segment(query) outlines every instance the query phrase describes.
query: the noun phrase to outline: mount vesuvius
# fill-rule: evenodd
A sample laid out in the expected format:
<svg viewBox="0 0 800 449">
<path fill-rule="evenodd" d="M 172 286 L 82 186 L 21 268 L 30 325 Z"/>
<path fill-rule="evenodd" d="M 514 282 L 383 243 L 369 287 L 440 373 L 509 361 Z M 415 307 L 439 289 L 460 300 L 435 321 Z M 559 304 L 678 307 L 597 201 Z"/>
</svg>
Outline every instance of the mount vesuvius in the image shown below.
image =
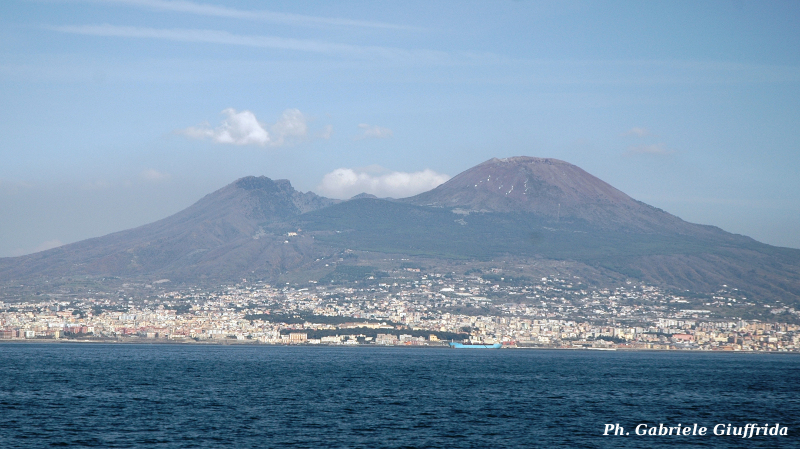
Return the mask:
<svg viewBox="0 0 800 449">
<path fill-rule="evenodd" d="M 772 246 L 710 226 L 693 224 L 634 199 L 574 165 L 555 159 L 515 157 L 489 160 L 458 175 L 434 189 L 412 197 L 396 200 L 361 195 L 345 202 L 296 191 L 287 180 L 274 180 L 264 177 L 246 177 L 208 195 L 181 212 L 151 224 L 25 256 L 0 259 L 0 282 L 7 284 L 79 276 L 95 278 L 109 277 L 152 280 L 165 278 L 185 282 L 224 282 L 247 277 L 274 279 L 303 272 L 322 277 L 333 268 L 320 262 L 347 252 L 411 259 L 416 258 L 447 263 L 512 258 L 521 264 L 560 260 L 595 274 L 597 281 L 633 279 L 677 289 L 711 292 L 726 283 L 758 297 L 793 304 L 800 302 L 800 250 Z"/>
</svg>

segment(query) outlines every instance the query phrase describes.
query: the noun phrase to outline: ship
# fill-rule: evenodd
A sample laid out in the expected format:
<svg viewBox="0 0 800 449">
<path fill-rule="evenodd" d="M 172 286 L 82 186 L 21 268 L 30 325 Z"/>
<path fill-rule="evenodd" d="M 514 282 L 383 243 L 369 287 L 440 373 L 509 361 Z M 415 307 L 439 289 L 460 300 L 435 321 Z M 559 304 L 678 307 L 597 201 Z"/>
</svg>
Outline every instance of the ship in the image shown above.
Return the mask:
<svg viewBox="0 0 800 449">
<path fill-rule="evenodd" d="M 451 348 L 462 349 L 498 349 L 502 347 L 502 343 L 488 344 L 465 344 L 454 342 L 450 342 L 449 345 Z"/>
</svg>

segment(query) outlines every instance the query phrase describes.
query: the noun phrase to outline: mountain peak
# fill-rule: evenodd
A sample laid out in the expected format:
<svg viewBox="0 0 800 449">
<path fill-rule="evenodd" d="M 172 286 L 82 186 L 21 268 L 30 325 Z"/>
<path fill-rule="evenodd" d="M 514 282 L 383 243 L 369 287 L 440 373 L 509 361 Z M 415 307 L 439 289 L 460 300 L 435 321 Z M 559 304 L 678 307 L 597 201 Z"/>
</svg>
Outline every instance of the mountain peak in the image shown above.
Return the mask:
<svg viewBox="0 0 800 449">
<path fill-rule="evenodd" d="M 233 185 L 238 188 L 249 191 L 256 190 L 260 190 L 274 193 L 283 192 L 291 193 L 295 191 L 290 182 L 291 181 L 285 179 L 273 180 L 265 176 L 246 176 L 235 181 Z"/>
<path fill-rule="evenodd" d="M 523 212 L 546 216 L 557 220 L 568 219 L 578 219 L 609 228 L 629 228 L 643 230 L 655 227 L 661 228 L 666 224 L 672 227 L 682 221 L 677 218 L 635 200 L 624 193 L 574 165 L 558 159 L 519 156 L 506 158 L 493 158 L 463 172 L 434 189 L 404 200 L 414 204 L 427 206 L 468 208 L 475 211 L 498 212 Z"/>
<path fill-rule="evenodd" d="M 356 195 L 350 198 L 350 200 L 361 199 L 378 199 L 377 195 L 366 193 L 367 192 L 363 192 L 361 193 Z"/>
<path fill-rule="evenodd" d="M 544 158 L 524 156 L 513 156 L 515 157 L 499 158 L 493 158 L 478 165 L 479 166 L 487 164 L 487 165 L 498 164 L 538 164 L 559 165 L 557 164 L 566 165 L 573 165 L 564 161 L 553 158 Z"/>
<path fill-rule="evenodd" d="M 307 212 L 331 205 L 338 201 L 319 196 L 312 192 L 303 193 L 294 189 L 290 181 L 286 179 L 280 179 L 274 180 L 265 176 L 246 176 L 235 181 L 231 184 L 212 194 L 223 198 L 226 192 L 239 192 L 234 194 L 247 203 L 249 212 L 253 218 L 270 220 L 274 218 L 282 218 Z"/>
</svg>

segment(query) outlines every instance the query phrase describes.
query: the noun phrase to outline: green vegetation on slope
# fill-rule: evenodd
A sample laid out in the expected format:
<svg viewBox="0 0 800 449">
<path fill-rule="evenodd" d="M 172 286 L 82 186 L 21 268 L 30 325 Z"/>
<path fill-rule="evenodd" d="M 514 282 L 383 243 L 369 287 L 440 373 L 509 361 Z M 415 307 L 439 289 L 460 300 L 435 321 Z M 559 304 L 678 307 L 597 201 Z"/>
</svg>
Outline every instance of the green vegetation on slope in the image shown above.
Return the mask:
<svg viewBox="0 0 800 449">
<path fill-rule="evenodd" d="M 695 254 L 715 250 L 716 245 L 690 236 L 679 235 L 641 234 L 600 230 L 580 221 L 555 221 L 528 213 L 483 213 L 457 214 L 448 209 L 424 207 L 375 199 L 357 199 L 302 215 L 295 224 L 307 231 L 328 231 L 316 233 L 316 241 L 337 247 L 368 251 L 452 258 L 474 258 L 484 260 L 508 254 L 577 260 L 615 266 L 623 259 L 635 256 L 659 254 Z"/>
</svg>

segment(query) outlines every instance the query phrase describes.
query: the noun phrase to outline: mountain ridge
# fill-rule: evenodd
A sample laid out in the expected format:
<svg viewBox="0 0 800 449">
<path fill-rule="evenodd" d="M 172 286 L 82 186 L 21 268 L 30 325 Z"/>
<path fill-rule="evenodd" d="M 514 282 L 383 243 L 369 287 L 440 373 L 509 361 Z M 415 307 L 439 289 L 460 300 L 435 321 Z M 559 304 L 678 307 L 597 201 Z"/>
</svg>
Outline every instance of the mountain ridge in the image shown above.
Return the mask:
<svg viewBox="0 0 800 449">
<path fill-rule="evenodd" d="M 800 250 L 774 247 L 710 226 L 689 223 L 666 212 L 636 200 L 576 166 L 556 159 L 518 157 L 488 160 L 461 173 L 428 192 L 399 200 L 381 199 L 362 194 L 343 202 L 295 190 L 289 181 L 247 176 L 205 196 L 184 210 L 153 223 L 25 256 L 0 259 L 0 283 L 69 276 L 176 279 L 188 282 L 224 282 L 247 276 L 274 280 L 290 274 L 324 273 L 333 269 L 318 261 L 349 251 L 426 258 L 433 260 L 490 260 L 507 257 L 531 260 L 571 261 L 602 279 L 638 279 L 676 288 L 709 291 L 725 283 L 751 288 L 758 295 L 800 301 Z"/>
<path fill-rule="evenodd" d="M 241 178 L 222 188 L 205 196 L 184 210 L 149 224 L 70 244 L 39 253 L 13 258 L 17 263 L 4 265 L 0 258 L 0 277 L 24 276 L 26 271 L 52 276 L 68 274 L 84 274 L 98 276 L 121 276 L 154 275 L 180 277 L 190 274 L 192 269 L 180 265 L 207 266 L 216 259 L 224 259 L 238 252 L 243 253 L 245 264 L 270 261 L 279 267 L 288 265 L 271 257 L 258 257 L 252 252 L 269 253 L 267 243 L 273 240 L 259 236 L 259 230 L 269 223 L 333 204 L 338 201 L 321 197 L 312 192 L 304 193 L 295 191 L 288 180 L 272 180 L 266 177 L 249 176 Z M 279 251 L 285 259 L 292 260 L 298 256 Z M 200 276 L 211 275 L 214 270 L 200 269 Z M 220 274 L 232 270 L 216 270 Z"/>
</svg>

